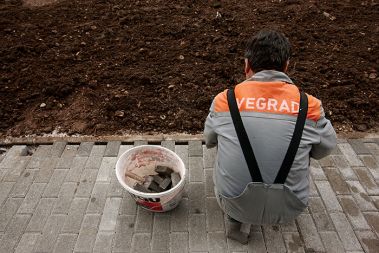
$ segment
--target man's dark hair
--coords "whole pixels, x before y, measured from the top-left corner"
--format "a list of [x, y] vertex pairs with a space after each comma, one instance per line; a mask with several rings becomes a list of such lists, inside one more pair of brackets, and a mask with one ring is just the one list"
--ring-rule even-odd
[[256, 73], [263, 70], [271, 70], [284, 71], [285, 69], [286, 63], [289, 59], [291, 54], [291, 46], [288, 39], [282, 34], [276, 31], [272, 30], [262, 30], [250, 39], [247, 41], [245, 56], [248, 60], [251, 69]]

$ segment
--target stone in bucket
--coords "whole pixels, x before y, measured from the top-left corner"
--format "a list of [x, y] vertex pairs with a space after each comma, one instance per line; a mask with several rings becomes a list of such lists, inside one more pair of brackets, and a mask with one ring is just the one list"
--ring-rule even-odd
[[133, 188], [138, 191], [148, 193], [157, 193], [166, 191], [174, 187], [179, 183], [181, 178], [179, 173], [176, 172], [172, 169], [166, 166], [157, 165], [154, 170], [157, 174], [150, 175], [141, 177], [131, 172], [126, 171], [125, 176], [130, 177], [138, 181]]

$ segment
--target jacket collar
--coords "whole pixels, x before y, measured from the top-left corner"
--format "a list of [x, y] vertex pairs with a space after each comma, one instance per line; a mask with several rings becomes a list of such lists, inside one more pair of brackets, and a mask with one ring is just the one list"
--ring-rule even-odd
[[279, 71], [273, 70], [264, 70], [254, 74], [254, 75], [250, 78], [245, 81], [256, 81], [267, 82], [280, 81], [288, 83], [293, 84], [293, 81], [284, 73]]

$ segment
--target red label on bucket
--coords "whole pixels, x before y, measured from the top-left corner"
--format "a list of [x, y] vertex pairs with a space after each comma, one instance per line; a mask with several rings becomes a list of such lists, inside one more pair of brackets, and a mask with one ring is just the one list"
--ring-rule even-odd
[[160, 202], [160, 198], [143, 198], [139, 196], [132, 194], [133, 198], [134, 197], [137, 204], [149, 210], [154, 211], [163, 211], [163, 208]]

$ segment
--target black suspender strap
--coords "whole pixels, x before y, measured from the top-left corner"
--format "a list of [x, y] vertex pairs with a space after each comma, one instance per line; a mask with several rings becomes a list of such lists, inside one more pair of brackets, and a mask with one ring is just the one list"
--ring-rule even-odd
[[304, 92], [300, 92], [300, 99], [299, 112], [295, 126], [294, 133], [282, 164], [280, 169], [274, 182], [278, 184], [284, 184], [291, 168], [299, 146], [301, 139], [306, 119], [308, 110], [308, 100], [307, 96]]
[[[251, 177], [253, 182], [263, 182], [262, 178], [255, 156], [242, 121], [236, 100], [234, 90], [229, 89], [227, 93], [227, 98], [233, 123], [244, 155], [246, 161], [248, 166]], [[300, 95], [300, 99], [299, 112], [295, 126], [294, 133], [282, 164], [274, 183], [279, 184], [284, 184], [290, 170], [299, 146], [303, 131], [307, 114], [308, 108], [308, 99], [305, 93], [301, 91]]]
[[250, 172], [251, 177], [253, 182], [263, 182], [256, 159], [245, 129], [242, 121], [236, 100], [234, 90], [229, 89], [227, 93], [227, 97], [231, 115], [240, 144], [246, 161]]

